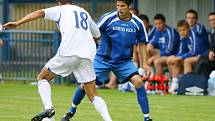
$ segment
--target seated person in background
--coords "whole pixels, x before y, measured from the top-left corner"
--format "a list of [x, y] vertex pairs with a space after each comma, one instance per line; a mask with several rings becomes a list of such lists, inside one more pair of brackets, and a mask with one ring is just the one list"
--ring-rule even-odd
[[149, 42], [151, 40], [156, 30], [156, 27], [152, 25], [150, 25], [149, 19], [147, 15], [143, 14], [142, 14], [140, 15], [139, 16], [139, 17], [143, 22], [145, 26], [146, 30], [148, 34], [148, 36]]
[[184, 59], [191, 58], [199, 55], [200, 53], [201, 55], [201, 44], [202, 44], [199, 38], [199, 35], [192, 30], [190, 30], [188, 23], [184, 20], [180, 20], [177, 25], [177, 29], [180, 35], [180, 45], [178, 53], [177, 52], [176, 56], [170, 56], [168, 59], [167, 63], [169, 68], [170, 68], [172, 77], [172, 84], [169, 90], [170, 93], [173, 93], [178, 87], [178, 77], [182, 72], [182, 70], [181, 70], [184, 64]]
[[[186, 14], [186, 21], [187, 21], [189, 25], [191, 30], [192, 30], [196, 33], [199, 34], [199, 39], [204, 42], [202, 44], [202, 48], [204, 52], [204, 53], [201, 54], [206, 55], [207, 55], [209, 46], [208, 35], [206, 30], [204, 26], [198, 23], [197, 24], [198, 18], [198, 13], [194, 10], [190, 9], [192, 10], [188, 10]], [[195, 56], [195, 57], [185, 59], [184, 64], [185, 64], [184, 73], [186, 74], [190, 72], [192, 72], [192, 67], [198, 62], [199, 58], [199, 56]]]
[[209, 41], [210, 43], [209, 52], [207, 56], [200, 56], [200, 59], [198, 63], [196, 68], [196, 72], [199, 74], [206, 75], [204, 76], [209, 77], [209, 75], [211, 72], [211, 71], [215, 70], [215, 12], [211, 12], [208, 17], [209, 20], [209, 24], [211, 28], [211, 30], [209, 34]]
[[176, 54], [179, 44], [179, 37], [178, 33], [174, 28], [170, 27], [167, 25], [166, 24], [164, 15], [160, 14], [158, 14], [154, 17], [154, 21], [156, 28], [156, 30], [152, 39], [148, 45], [147, 46], [147, 50], [149, 55], [148, 64], [150, 65], [154, 63], [155, 70], [156, 72], [156, 76], [160, 77], [161, 79], [163, 76], [163, 70], [162, 66], [167, 64], [167, 60], [169, 56]]

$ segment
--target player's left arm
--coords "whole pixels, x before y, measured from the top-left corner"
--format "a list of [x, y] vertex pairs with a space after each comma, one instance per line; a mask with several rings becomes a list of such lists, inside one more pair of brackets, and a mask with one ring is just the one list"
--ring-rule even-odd
[[3, 25], [3, 28], [7, 28], [10, 29], [18, 27], [18, 26], [27, 22], [29, 22], [35, 20], [39, 18], [44, 18], [45, 14], [44, 10], [38, 10], [36, 11], [35, 11], [27, 15], [23, 18], [15, 22], [9, 22]]
[[142, 24], [144, 23], [142, 23], [139, 28], [139, 33], [138, 31], [139, 35], [138, 33], [138, 38], [137, 38], [139, 42], [139, 49], [140, 55], [142, 59], [142, 65], [140, 62], [140, 66], [144, 69], [147, 70], [147, 76], [149, 76], [151, 72], [150, 69], [150, 68], [147, 63], [147, 55], [148, 57], [147, 52], [146, 42], [147, 44], [148, 42], [148, 36], [144, 25]]

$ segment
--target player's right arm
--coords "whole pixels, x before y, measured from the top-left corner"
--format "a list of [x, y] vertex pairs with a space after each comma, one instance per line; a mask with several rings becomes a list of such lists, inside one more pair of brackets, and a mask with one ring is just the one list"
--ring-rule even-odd
[[9, 22], [3, 25], [3, 28], [8, 28], [9, 29], [16, 28], [18, 26], [27, 22], [35, 20], [39, 18], [44, 18], [45, 14], [46, 13], [42, 10], [38, 10], [36, 11], [35, 11], [27, 15], [23, 18], [15, 22]]
[[95, 41], [96, 41], [100, 40], [101, 36], [100, 30], [99, 29], [96, 23], [91, 19], [90, 30]]
[[48, 20], [58, 21], [60, 17], [60, 7], [58, 6], [54, 6], [56, 7], [53, 7], [45, 9], [35, 11], [27, 15], [23, 18], [15, 22], [9, 22], [3, 25], [3, 28], [7, 28], [10, 29], [15, 28], [20, 25], [25, 23], [28, 22], [41, 18], [50, 19]]

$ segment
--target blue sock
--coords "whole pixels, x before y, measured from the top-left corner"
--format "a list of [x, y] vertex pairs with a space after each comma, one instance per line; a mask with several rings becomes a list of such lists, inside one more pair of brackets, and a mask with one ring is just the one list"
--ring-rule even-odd
[[149, 114], [149, 108], [148, 99], [146, 93], [146, 91], [143, 85], [139, 88], [136, 88], [137, 94], [137, 96], [138, 102], [141, 108], [143, 113], [145, 114]]
[[70, 112], [75, 113], [76, 111], [77, 106], [80, 104], [85, 95], [85, 90], [83, 89], [81, 89], [80, 85], [79, 85], [74, 95], [72, 103], [73, 103], [70, 109]]

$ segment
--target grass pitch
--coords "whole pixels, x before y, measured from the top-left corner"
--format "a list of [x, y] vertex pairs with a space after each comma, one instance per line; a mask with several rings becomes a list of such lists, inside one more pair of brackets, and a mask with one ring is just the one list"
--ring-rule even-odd
[[[215, 97], [201, 96], [176, 96], [168, 95], [164, 96], [154, 95], [149, 97], [150, 106], [151, 112], [151, 116], [154, 120], [152, 121], [215, 121]], [[42, 104], [36, 86], [25, 85], [21, 84], [0, 84], [0, 121], [30, 121], [31, 117], [35, 115], [38, 112], [42, 110]], [[136, 93], [122, 93], [116, 90], [97, 90], [101, 97], [103, 97], [107, 104], [113, 121], [143, 121], [143, 116], [136, 100]], [[56, 113], [55, 120], [59, 121], [62, 115], [64, 115], [68, 110], [70, 106], [71, 102], [71, 98], [73, 95], [76, 87], [74, 86], [70, 87], [66, 86], [53, 86], [52, 91], [53, 103], [55, 107]], [[95, 110], [93, 106], [86, 97], [80, 105], [74, 118], [72, 121], [103, 121], [99, 115]]]

